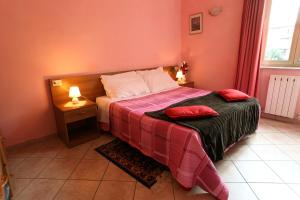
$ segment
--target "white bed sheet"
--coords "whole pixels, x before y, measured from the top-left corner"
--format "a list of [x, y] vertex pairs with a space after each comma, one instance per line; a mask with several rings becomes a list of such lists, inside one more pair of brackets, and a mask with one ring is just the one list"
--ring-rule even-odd
[[109, 124], [109, 110], [110, 104], [116, 101], [118, 101], [118, 99], [113, 99], [107, 96], [96, 97], [96, 103], [98, 108], [97, 117], [99, 122]]

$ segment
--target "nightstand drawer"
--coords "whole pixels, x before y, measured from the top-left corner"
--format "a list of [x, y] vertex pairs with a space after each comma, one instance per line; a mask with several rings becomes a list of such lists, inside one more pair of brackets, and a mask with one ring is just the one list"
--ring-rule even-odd
[[66, 124], [67, 123], [72, 122], [96, 116], [96, 108], [95, 106], [91, 106], [93, 107], [83, 108], [67, 112], [64, 115]]

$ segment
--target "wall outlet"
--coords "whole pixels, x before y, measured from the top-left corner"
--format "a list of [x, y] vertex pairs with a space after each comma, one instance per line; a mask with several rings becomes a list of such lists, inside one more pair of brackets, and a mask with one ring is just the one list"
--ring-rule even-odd
[[55, 87], [62, 86], [62, 80], [52, 80], [52, 86]]

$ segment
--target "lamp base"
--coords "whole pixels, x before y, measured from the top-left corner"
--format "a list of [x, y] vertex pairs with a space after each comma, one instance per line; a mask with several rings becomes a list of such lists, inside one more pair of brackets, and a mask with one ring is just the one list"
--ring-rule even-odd
[[180, 78], [178, 78], [177, 81], [179, 84], [183, 84], [186, 83], [186, 78], [184, 77]]
[[73, 97], [72, 100], [73, 105], [74, 104], [78, 104], [79, 103], [79, 99], [77, 97]]

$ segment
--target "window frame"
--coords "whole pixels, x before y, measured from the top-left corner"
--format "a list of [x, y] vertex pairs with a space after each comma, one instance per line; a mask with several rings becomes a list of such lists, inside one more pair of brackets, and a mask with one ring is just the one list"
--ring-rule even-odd
[[268, 0], [270, 1], [267, 4], [266, 14], [265, 16], [264, 35], [263, 39], [262, 62], [262, 66], [267, 67], [295, 67], [299, 68], [300, 66], [300, 8], [299, 6], [297, 18], [293, 35], [289, 57], [288, 61], [283, 61], [265, 60], [265, 57], [268, 34], [269, 27], [270, 11], [271, 13], [272, 0]]

